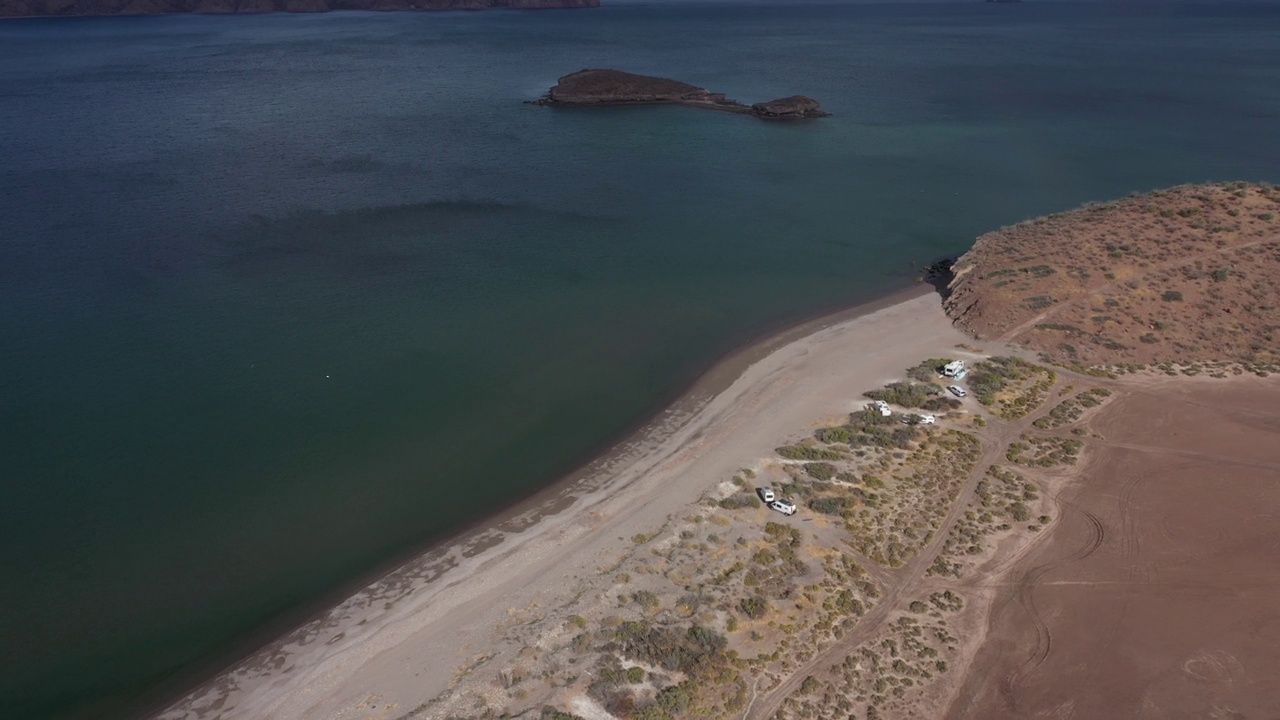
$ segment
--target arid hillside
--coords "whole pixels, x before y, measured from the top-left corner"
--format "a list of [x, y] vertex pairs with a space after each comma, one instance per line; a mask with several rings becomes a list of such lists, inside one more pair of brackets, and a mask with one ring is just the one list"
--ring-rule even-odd
[[1176, 187], [1036, 219], [984, 235], [956, 264], [945, 309], [958, 327], [983, 339], [998, 340], [1040, 351], [1057, 362], [1078, 365], [1138, 363], [1228, 361], [1274, 365], [1280, 358], [1280, 186], [1227, 183]]

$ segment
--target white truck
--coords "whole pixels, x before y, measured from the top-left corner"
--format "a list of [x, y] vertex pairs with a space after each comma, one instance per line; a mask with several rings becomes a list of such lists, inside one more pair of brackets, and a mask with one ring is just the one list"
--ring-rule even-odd
[[866, 406], [870, 409], [873, 409], [881, 415], [881, 416], [888, 417], [892, 415], [892, 411], [887, 402], [882, 400], [878, 400]]

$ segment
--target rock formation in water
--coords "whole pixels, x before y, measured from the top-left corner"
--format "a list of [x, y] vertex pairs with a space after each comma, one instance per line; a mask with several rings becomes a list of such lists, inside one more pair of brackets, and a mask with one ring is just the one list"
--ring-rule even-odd
[[322, 12], [346, 10], [418, 10], [507, 8], [514, 9], [582, 8], [599, 6], [601, 0], [0, 0], [0, 17], [83, 16], [106, 15], [147, 15], [185, 13], [211, 13]]
[[830, 116], [819, 109], [819, 102], [804, 96], [794, 96], [748, 106], [697, 86], [669, 79], [642, 75], [607, 69], [586, 69], [560, 78], [545, 98], [535, 103], [558, 107], [578, 107], [634, 105], [673, 104], [751, 115], [766, 119], [802, 119]]

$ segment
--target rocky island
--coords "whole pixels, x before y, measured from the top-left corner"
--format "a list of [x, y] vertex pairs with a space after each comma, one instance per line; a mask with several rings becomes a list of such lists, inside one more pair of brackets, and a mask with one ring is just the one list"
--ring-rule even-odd
[[101, 15], [149, 15], [191, 13], [221, 14], [232, 13], [304, 12], [323, 12], [347, 10], [438, 10], [583, 8], [600, 6], [600, 0], [4, 0], [0, 5], [0, 17], [96, 16]]
[[673, 104], [750, 115], [765, 119], [804, 119], [830, 116], [820, 110], [818, 102], [805, 96], [797, 95], [749, 106], [703, 88], [674, 80], [607, 69], [584, 69], [561, 78], [545, 97], [534, 103], [556, 107], [576, 107]]

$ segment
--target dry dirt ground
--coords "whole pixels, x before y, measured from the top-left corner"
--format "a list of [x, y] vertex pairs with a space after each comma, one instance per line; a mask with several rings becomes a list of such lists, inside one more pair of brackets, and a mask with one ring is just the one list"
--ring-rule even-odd
[[1134, 378], [1110, 385], [1117, 394], [1087, 426], [1101, 437], [1076, 476], [1051, 489], [1063, 514], [1057, 528], [1021, 559], [995, 587], [986, 640], [969, 667], [948, 718], [1276, 718], [1280, 710], [1280, 614], [1276, 613], [1280, 568], [1280, 381], [1247, 376], [1228, 380]]
[[1280, 186], [1228, 183], [1171, 188], [1035, 219], [982, 236], [956, 264], [945, 309], [958, 326], [980, 338], [1006, 342], [1043, 353], [1059, 363], [1085, 366], [1130, 363], [1230, 360], [1274, 368], [1280, 364]]

